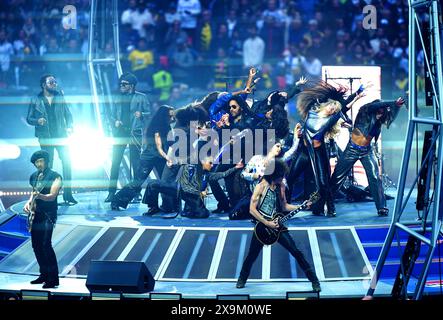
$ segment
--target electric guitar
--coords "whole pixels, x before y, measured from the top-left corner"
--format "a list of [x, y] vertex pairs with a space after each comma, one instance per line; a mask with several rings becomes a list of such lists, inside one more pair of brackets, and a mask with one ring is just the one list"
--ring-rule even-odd
[[304, 201], [298, 208], [289, 212], [288, 214], [284, 215], [280, 213], [275, 214], [272, 220], [278, 219], [279, 227], [275, 229], [267, 227], [266, 225], [259, 221], [255, 226], [254, 231], [257, 238], [262, 244], [267, 245], [271, 245], [278, 241], [281, 232], [283, 228], [283, 224], [290, 219], [300, 211], [303, 210], [312, 204], [319, 200], [320, 196], [318, 192], [315, 192], [311, 194], [309, 199]]
[[41, 186], [41, 188], [37, 188], [38, 183], [43, 179], [43, 173], [40, 173], [37, 178], [36, 186], [34, 187], [33, 188], [33, 192], [30, 201], [30, 211], [27, 216], [27, 228], [28, 232], [32, 232], [32, 227], [35, 216], [36, 206], [36, 201], [38, 196], [41, 192], [44, 189], [45, 185]]

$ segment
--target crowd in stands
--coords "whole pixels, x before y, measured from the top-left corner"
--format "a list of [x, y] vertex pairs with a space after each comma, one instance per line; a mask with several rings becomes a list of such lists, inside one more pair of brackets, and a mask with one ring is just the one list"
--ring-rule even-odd
[[[196, 0], [126, 0], [120, 2], [120, 47], [123, 69], [135, 73], [141, 82], [145, 82], [152, 88], [151, 92], [162, 102], [169, 102], [180, 88], [198, 87], [204, 90], [221, 90], [242, 87], [238, 77], [252, 66], [259, 68], [263, 90], [284, 88], [303, 75], [311, 79], [321, 78], [321, 65], [382, 65], [383, 94], [389, 97], [407, 88], [408, 62], [408, 9], [406, 0]], [[33, 87], [42, 72], [50, 72], [63, 65], [63, 73], [73, 71], [77, 76], [79, 68], [85, 73], [73, 86], [88, 85], [85, 60], [88, 48], [89, 0], [76, 0], [70, 1], [77, 9], [77, 25], [75, 30], [67, 30], [62, 27], [64, 1], [44, 0], [39, 1], [23, 0], [2, 0], [0, 4], [0, 88], [27, 86]], [[368, 4], [375, 6], [377, 19], [376, 29], [365, 29], [363, 22], [365, 16], [363, 8]], [[112, 41], [105, 48], [112, 55]], [[71, 77], [70, 81], [75, 81], [76, 77]]]

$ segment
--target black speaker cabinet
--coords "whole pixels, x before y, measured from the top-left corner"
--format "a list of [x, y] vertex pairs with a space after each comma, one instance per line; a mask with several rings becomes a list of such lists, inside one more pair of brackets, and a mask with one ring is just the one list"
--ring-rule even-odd
[[91, 260], [89, 270], [87, 277], [86, 286], [90, 292], [111, 292], [134, 293], [143, 293], [152, 291], [155, 285], [155, 281], [153, 277], [144, 262], [132, 261], [101, 261]]

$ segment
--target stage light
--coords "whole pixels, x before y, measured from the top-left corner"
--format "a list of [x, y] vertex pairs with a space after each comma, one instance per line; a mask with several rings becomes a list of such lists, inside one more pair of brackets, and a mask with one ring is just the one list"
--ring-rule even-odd
[[105, 162], [110, 156], [111, 145], [112, 141], [103, 135], [103, 133], [93, 128], [79, 126], [81, 127], [75, 127], [72, 135], [66, 140], [70, 148], [72, 168], [79, 170], [93, 170], [98, 168], [104, 166]]
[[181, 300], [182, 298], [182, 294], [180, 293], [150, 293], [150, 296], [149, 296], [151, 300]]
[[310, 291], [301, 291], [297, 292], [287, 292], [286, 295], [286, 299], [289, 300], [306, 300], [319, 299], [319, 294], [318, 292]]
[[18, 158], [20, 156], [21, 152], [20, 148], [16, 145], [10, 144], [3, 140], [0, 140], [0, 161], [5, 160], [14, 160]]

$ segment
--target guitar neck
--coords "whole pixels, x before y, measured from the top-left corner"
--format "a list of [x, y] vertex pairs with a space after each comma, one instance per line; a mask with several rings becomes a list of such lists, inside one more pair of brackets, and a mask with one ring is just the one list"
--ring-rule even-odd
[[308, 201], [306, 201], [302, 203], [297, 209], [293, 210], [289, 213], [283, 217], [279, 220], [279, 223], [284, 223], [290, 219], [295, 215], [302, 210], [306, 208]]

